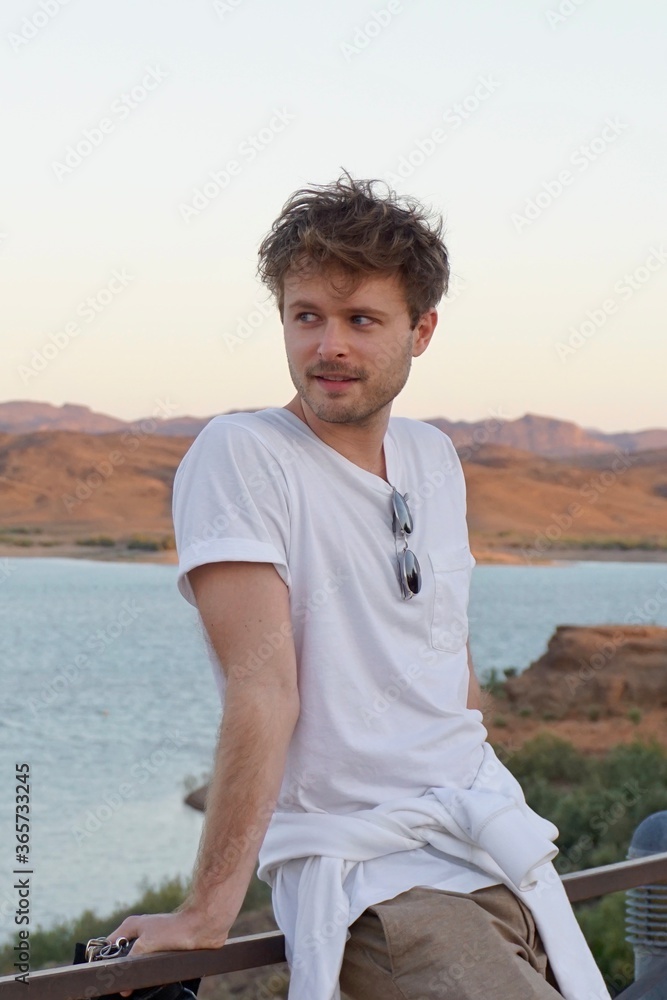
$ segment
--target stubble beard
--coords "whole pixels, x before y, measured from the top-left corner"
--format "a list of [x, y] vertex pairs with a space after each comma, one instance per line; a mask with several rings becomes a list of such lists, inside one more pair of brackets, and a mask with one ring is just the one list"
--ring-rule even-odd
[[345, 424], [351, 423], [360, 424], [366, 421], [389, 404], [402, 391], [410, 374], [412, 359], [412, 338], [410, 337], [405, 346], [405, 350], [399, 366], [381, 373], [370, 389], [363, 389], [374, 376], [359, 378], [360, 387], [355, 386], [350, 389], [350, 394], [359, 393], [357, 398], [344, 399], [333, 396], [329, 399], [322, 396], [311, 376], [301, 376], [294, 367], [289, 356], [287, 357], [290, 376], [297, 392], [319, 419], [327, 422]]

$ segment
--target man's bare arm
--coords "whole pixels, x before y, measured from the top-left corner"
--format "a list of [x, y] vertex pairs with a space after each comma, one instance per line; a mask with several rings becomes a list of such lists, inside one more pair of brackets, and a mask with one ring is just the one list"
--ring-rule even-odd
[[[219, 736], [213, 776], [209, 786], [205, 818], [191, 890], [187, 899], [175, 913], [126, 918], [112, 936], [139, 937], [131, 952], [135, 954], [161, 950], [221, 947], [242, 905], [266, 830], [276, 805], [284, 773], [287, 751], [299, 715], [296, 658], [292, 633], [288, 590], [271, 563], [223, 562], [199, 566], [188, 574], [201, 616], [226, 677], [225, 706]], [[267, 643], [268, 634], [281, 635], [283, 643]], [[270, 657], [257, 657], [258, 649], [272, 648]]]
[[[276, 804], [284, 772], [287, 750], [299, 713], [296, 660], [292, 635], [288, 591], [272, 564], [233, 563], [205, 565], [191, 572], [190, 578], [200, 612], [227, 679], [224, 711], [213, 776], [207, 796], [206, 818], [190, 896], [182, 908], [218, 912], [227, 898], [241, 905], [254, 870], [258, 853]], [[283, 638], [276, 648], [266, 640], [269, 634]], [[272, 648], [272, 655], [260, 659], [258, 649]]]

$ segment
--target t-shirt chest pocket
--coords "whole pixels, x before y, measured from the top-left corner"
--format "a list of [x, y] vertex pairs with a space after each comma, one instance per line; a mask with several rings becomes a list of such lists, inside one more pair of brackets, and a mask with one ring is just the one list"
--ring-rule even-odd
[[433, 604], [431, 624], [431, 641], [434, 648], [449, 652], [458, 652], [464, 645], [468, 637], [468, 624], [467, 611], [471, 573], [472, 569], [469, 546], [465, 545], [452, 550], [429, 553], [429, 560], [434, 579]]

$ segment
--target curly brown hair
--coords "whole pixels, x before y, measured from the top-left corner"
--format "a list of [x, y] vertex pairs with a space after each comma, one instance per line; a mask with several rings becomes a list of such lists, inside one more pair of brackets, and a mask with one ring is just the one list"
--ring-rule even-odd
[[378, 197], [373, 185], [386, 183], [378, 180], [354, 180], [345, 169], [338, 180], [328, 185], [315, 185], [297, 190], [290, 197], [259, 247], [258, 275], [276, 298], [282, 321], [284, 309], [284, 280], [287, 275], [335, 274], [343, 276], [345, 292], [350, 295], [367, 276], [398, 274], [402, 282], [411, 326], [415, 327], [421, 314], [436, 306], [447, 290], [450, 270], [447, 251], [442, 238], [442, 217], [438, 215], [432, 220], [430, 213], [414, 198], [400, 198], [386, 184], [387, 196]]

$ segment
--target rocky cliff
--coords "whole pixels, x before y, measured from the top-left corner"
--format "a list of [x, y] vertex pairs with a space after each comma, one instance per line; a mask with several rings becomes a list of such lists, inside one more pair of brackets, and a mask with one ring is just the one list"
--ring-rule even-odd
[[509, 678], [504, 686], [509, 707], [517, 710], [530, 709], [543, 716], [549, 715], [554, 718], [583, 717], [590, 719], [592, 710], [606, 716], [627, 715], [629, 709], [667, 709], [667, 628], [655, 626], [627, 625], [602, 625], [593, 627], [560, 625], [550, 639], [546, 652], [519, 676]]

